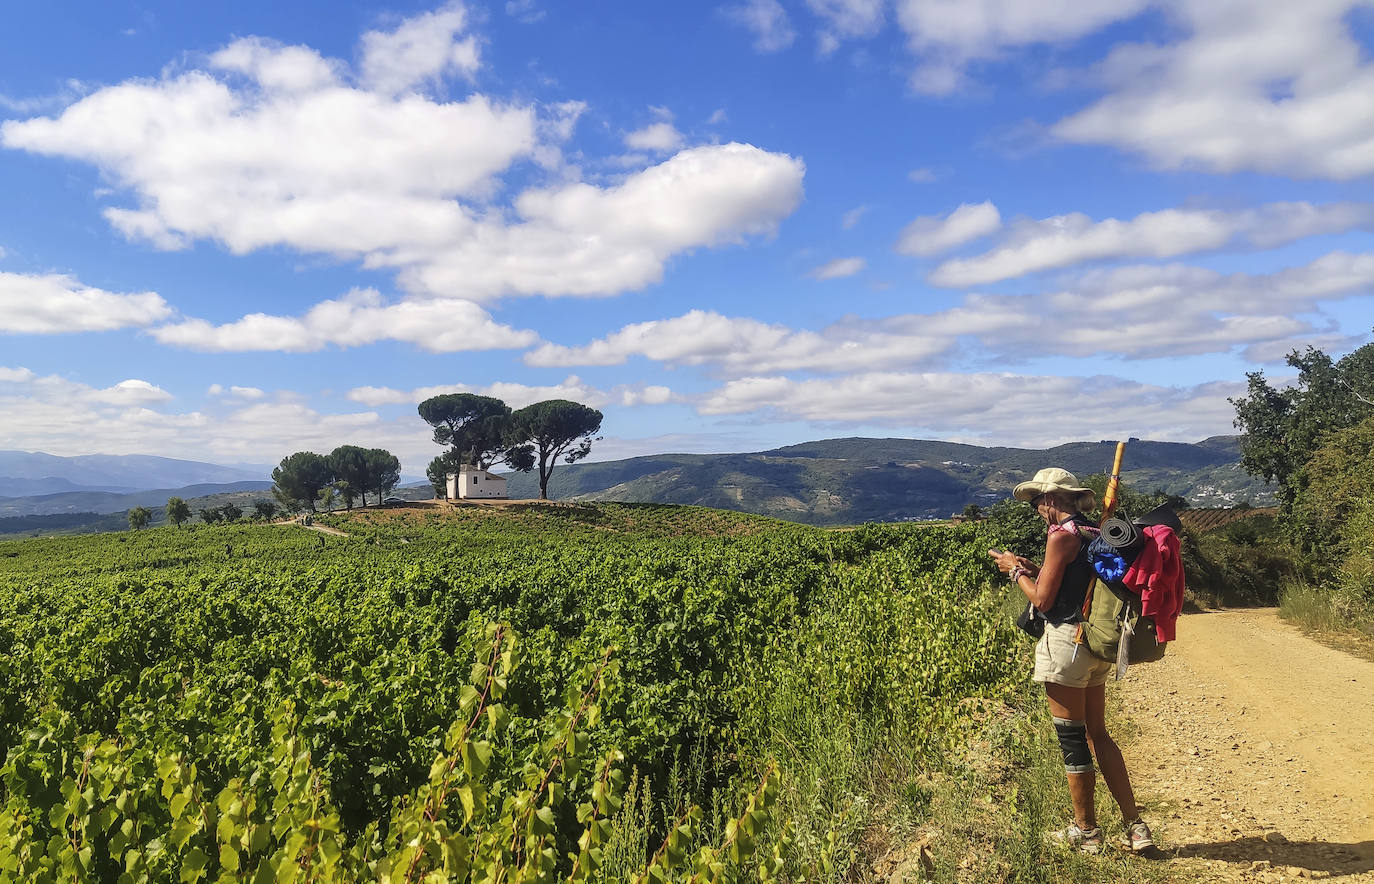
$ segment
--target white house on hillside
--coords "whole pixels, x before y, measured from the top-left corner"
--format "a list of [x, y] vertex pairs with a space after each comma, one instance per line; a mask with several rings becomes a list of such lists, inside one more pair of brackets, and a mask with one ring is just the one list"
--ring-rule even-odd
[[449, 499], [507, 499], [507, 479], [475, 466], [463, 465], [457, 474], [451, 473], [447, 474], [447, 495]]

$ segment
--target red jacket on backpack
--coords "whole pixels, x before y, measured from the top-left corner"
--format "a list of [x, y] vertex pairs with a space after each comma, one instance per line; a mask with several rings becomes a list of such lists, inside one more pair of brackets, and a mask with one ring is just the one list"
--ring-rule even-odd
[[1147, 541], [1123, 577], [1122, 582], [1131, 589], [1140, 593], [1142, 598], [1142, 614], [1154, 617], [1157, 638], [1161, 642], [1174, 641], [1176, 621], [1182, 612], [1185, 584], [1178, 537], [1168, 525], [1152, 525], [1142, 529]]

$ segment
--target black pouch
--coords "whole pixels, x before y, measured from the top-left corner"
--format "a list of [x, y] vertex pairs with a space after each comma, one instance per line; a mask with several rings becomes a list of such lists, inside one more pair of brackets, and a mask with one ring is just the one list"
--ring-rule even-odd
[[1046, 622], [1044, 618], [1036, 615], [1033, 605], [1029, 604], [1016, 620], [1016, 626], [1037, 640], [1043, 636]]

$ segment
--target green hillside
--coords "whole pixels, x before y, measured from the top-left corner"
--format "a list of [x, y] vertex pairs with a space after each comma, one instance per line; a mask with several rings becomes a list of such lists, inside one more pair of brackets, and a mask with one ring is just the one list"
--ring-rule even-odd
[[[589, 464], [559, 465], [550, 484], [550, 497], [561, 499], [691, 504], [758, 513], [816, 525], [945, 518], [971, 504], [986, 504], [1008, 497], [1013, 486], [1044, 466], [1061, 466], [1081, 476], [1107, 471], [1112, 461], [1115, 441], [1069, 443], [1046, 450], [988, 447], [926, 440], [843, 438], [805, 443], [764, 452], [720, 455], [668, 454]], [[1134, 487], [1180, 495], [1196, 505], [1225, 505], [1243, 500], [1265, 504], [1273, 499], [1267, 488], [1241, 469], [1238, 437], [1226, 436], [1191, 444], [1130, 440], [1124, 477]], [[511, 497], [537, 498], [537, 483], [531, 474], [509, 474]]]

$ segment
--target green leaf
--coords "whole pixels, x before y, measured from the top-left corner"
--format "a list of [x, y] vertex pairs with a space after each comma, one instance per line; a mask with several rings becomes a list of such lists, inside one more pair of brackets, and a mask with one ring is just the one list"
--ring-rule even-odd
[[210, 858], [198, 847], [192, 847], [186, 854], [182, 862], [180, 876], [180, 882], [194, 882], [203, 877]]

